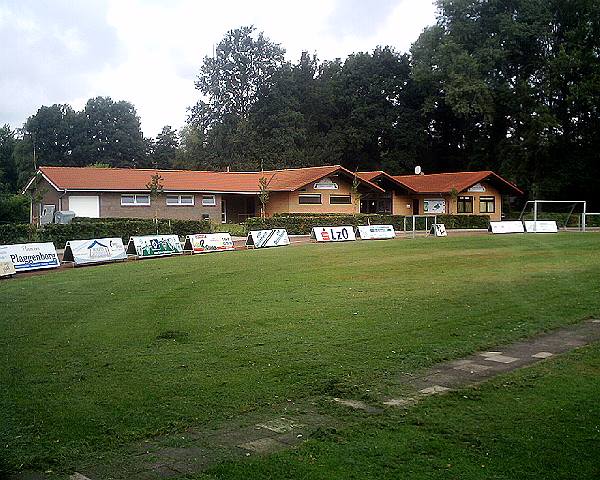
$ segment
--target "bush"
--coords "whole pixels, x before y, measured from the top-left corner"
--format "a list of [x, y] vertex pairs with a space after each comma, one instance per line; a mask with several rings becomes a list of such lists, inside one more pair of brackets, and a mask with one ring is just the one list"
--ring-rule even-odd
[[30, 212], [30, 199], [26, 195], [14, 194], [0, 194], [0, 224], [9, 223], [25, 223], [29, 222]]
[[[44, 242], [52, 242], [58, 248], [63, 248], [67, 241], [111, 237], [123, 238], [124, 243], [128, 241], [130, 236], [157, 234], [157, 224], [151, 219], [107, 219], [108, 221], [101, 219], [80, 219], [67, 225], [57, 224], [49, 224], [39, 227], [31, 226], [27, 224], [14, 224], [0, 225], [0, 244], [11, 244], [37, 241]], [[158, 220], [158, 233], [163, 234], [175, 234], [181, 237], [196, 233], [208, 233], [212, 231], [210, 222], [204, 221]]]
[[[395, 215], [365, 214], [348, 215], [332, 214], [278, 214], [266, 219], [256, 218], [247, 219], [246, 226], [248, 230], [279, 228], [285, 228], [289, 234], [303, 235], [310, 234], [313, 227], [334, 226], [351, 225], [355, 227], [360, 225], [377, 224], [393, 225], [396, 231], [404, 231], [404, 216]], [[450, 229], [480, 228], [484, 229], [489, 226], [489, 216], [485, 215], [437, 215], [437, 223], [443, 223]], [[425, 218], [417, 218], [416, 230], [425, 230]], [[412, 219], [407, 217], [407, 230], [412, 230]], [[432, 216], [427, 225], [434, 221]]]

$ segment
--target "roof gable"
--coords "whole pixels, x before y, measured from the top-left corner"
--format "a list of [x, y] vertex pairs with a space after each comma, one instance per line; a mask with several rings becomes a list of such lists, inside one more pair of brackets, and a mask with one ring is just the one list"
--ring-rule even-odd
[[454, 190], [459, 193], [482, 181], [488, 181], [496, 185], [501, 191], [508, 192], [522, 196], [523, 192], [510, 182], [501, 177], [492, 171], [477, 171], [475, 172], [459, 172], [421, 175], [406, 175], [393, 177], [413, 190], [418, 193], [450, 193]]

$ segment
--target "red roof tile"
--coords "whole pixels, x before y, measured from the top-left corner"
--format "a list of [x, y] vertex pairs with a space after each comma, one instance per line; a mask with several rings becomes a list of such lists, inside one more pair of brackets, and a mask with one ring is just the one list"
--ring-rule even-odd
[[[151, 176], [157, 173], [163, 178], [162, 183], [164, 191], [240, 192], [245, 193], [256, 193], [260, 192], [259, 179], [264, 176], [269, 183], [268, 189], [272, 191], [294, 191], [329, 175], [340, 173], [350, 178], [355, 174], [340, 166], [326, 166], [257, 172], [222, 172], [175, 170], [133, 169], [78, 167], [58, 167], [46, 166], [38, 169], [58, 190], [99, 191], [103, 190], [122, 191], [143, 191], [148, 190], [146, 186], [151, 180]], [[378, 186], [361, 177], [361, 183], [379, 191], [384, 191]]]
[[405, 185], [412, 190], [418, 193], [449, 193], [455, 190], [459, 193], [482, 181], [490, 181], [500, 187], [502, 190], [509, 191], [514, 194], [522, 195], [523, 193], [518, 187], [491, 171], [479, 171], [475, 172], [461, 172], [419, 175], [411, 175], [393, 176], [393, 178]]

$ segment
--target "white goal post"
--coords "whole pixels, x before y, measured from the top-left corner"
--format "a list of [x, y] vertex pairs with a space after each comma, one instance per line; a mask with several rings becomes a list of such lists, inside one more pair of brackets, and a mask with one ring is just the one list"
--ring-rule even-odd
[[587, 202], [579, 200], [580, 201], [552, 200], [533, 200], [526, 202], [522, 210], [520, 215], [519, 220], [522, 220], [526, 210], [529, 205], [533, 204], [533, 221], [536, 222], [538, 221], [538, 214], [539, 210], [538, 206], [541, 206], [543, 204], [568, 204], [573, 205], [568, 213], [567, 218], [564, 226], [566, 229], [567, 224], [577, 205], [582, 205], [581, 220], [581, 231], [585, 233], [586, 227]]

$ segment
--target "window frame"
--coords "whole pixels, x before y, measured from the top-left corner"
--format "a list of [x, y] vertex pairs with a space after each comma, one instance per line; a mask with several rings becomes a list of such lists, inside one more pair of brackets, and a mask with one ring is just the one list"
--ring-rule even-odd
[[[322, 205], [322, 195], [320, 194], [316, 194], [312, 193], [310, 194], [299, 194], [298, 197], [298, 203], [301, 205]], [[318, 202], [302, 202], [302, 199], [313, 198], [317, 198], [318, 196]]]
[[[166, 194], [165, 204], [168, 206], [194, 206], [195, 204], [195, 195], [191, 194]], [[183, 203], [181, 199], [185, 197], [185, 198], [189, 198], [191, 199], [191, 203]], [[169, 198], [175, 198], [178, 200], [174, 203], [169, 203]]]
[[[120, 201], [120, 205], [123, 207], [142, 207], [151, 205], [151, 201], [150, 194], [129, 194], [121, 194]], [[133, 197], [133, 203], [124, 203], [123, 201], [124, 197]], [[147, 203], [138, 201], [138, 197], [143, 197], [147, 198]]]
[[[330, 194], [329, 197], [329, 204], [332, 205], [351, 205], [352, 203], [352, 195], [350, 194]], [[342, 198], [346, 198], [349, 200], [346, 202], [332, 202], [333, 199], [339, 199]]]
[[[216, 195], [212, 194], [204, 195], [204, 193], [201, 197], [201, 205], [204, 207], [213, 207], [217, 206], [216, 197]], [[207, 202], [208, 199], [212, 199], [212, 202]]]
[[[496, 200], [495, 196], [480, 196], [479, 199], [479, 209], [480, 213], [496, 213], [495, 210]], [[486, 205], [486, 209], [484, 211], [482, 208], [482, 203]], [[487, 209], [490, 204], [491, 204], [492, 209], [491, 210]]]
[[[474, 210], [473, 209], [474, 197], [472, 196], [458, 196], [457, 201], [457, 214], [473, 214]], [[470, 210], [468, 210], [464, 207], [469, 204], [470, 204]], [[460, 206], [463, 205], [463, 211], [460, 211]]]

